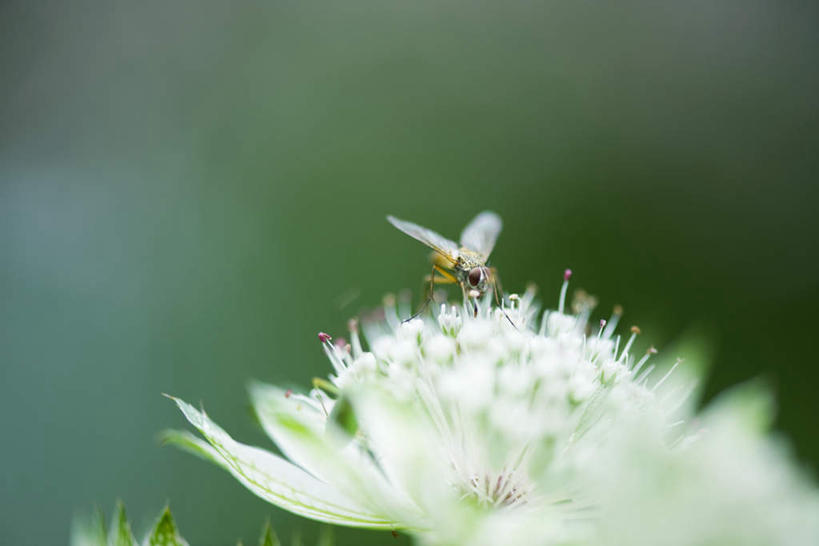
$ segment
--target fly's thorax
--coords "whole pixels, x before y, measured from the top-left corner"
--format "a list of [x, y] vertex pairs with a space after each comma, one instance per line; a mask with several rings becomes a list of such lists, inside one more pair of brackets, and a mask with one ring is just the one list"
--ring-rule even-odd
[[467, 273], [474, 268], [484, 266], [486, 262], [486, 257], [476, 252], [463, 247], [461, 247], [458, 255], [457, 268], [463, 270]]

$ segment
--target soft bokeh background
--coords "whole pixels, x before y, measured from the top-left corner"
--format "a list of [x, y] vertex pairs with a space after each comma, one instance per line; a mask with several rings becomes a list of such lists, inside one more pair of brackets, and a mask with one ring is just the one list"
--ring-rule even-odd
[[[487, 207], [498, 211], [507, 223], [493, 258], [509, 290], [537, 280], [548, 303], [554, 304], [564, 266], [573, 267], [577, 286], [600, 295], [602, 315], [618, 302], [643, 330], [642, 343], [666, 347], [691, 326], [710, 333], [715, 358], [705, 394], [761, 374], [780, 396], [778, 428], [788, 434], [802, 464], [819, 468], [817, 372], [819, 105], [817, 6], [812, 2], [748, 0], [632, 3], [457, 1], [236, 2], [183, 0], [174, 2], [5, 1], [0, 8], [0, 420], [0, 531], [4, 544], [64, 544], [72, 515], [122, 497], [141, 531], [168, 500], [192, 544], [252, 543], [267, 516], [284, 536], [299, 528], [309, 542], [319, 528], [260, 502], [220, 470], [155, 442], [158, 431], [184, 422], [160, 391], [203, 402], [210, 414], [243, 441], [268, 445], [249, 413], [244, 384], [251, 378], [302, 385], [329, 370], [314, 335], [319, 329], [342, 334], [346, 319], [399, 287], [419, 288], [427, 267], [425, 249], [384, 222], [387, 212], [416, 221], [454, 237], [473, 214]], [[340, 543], [406, 544], [386, 534], [337, 531]]]

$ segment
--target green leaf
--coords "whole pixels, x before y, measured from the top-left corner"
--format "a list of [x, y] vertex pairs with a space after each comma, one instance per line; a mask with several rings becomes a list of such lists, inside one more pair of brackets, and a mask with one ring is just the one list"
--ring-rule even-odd
[[266, 523], [259, 541], [259, 546], [280, 546], [280, 542], [274, 531], [273, 532], [269, 519]]
[[167, 506], [162, 513], [153, 530], [143, 543], [144, 546], [188, 546], [188, 544], [178, 533], [169, 508]]
[[121, 500], [118, 500], [115, 508], [115, 515], [112, 521], [108, 537], [108, 546], [136, 546], [137, 542], [133, 535], [130, 525], [128, 521], [124, 505]]

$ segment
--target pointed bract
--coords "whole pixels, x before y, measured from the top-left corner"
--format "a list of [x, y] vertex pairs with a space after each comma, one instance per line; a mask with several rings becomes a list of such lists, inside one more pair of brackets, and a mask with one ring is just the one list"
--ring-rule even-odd
[[115, 511], [108, 537], [108, 546], [136, 546], [137, 542], [131, 530], [130, 524], [128, 521], [124, 505], [120, 499], [116, 504]]
[[281, 546], [278, 538], [276, 534], [273, 530], [271, 526], [269, 519], [266, 523], [259, 540], [259, 546]]
[[179, 534], [168, 506], [163, 511], [153, 529], [143, 542], [143, 546], [188, 546], [188, 544]]

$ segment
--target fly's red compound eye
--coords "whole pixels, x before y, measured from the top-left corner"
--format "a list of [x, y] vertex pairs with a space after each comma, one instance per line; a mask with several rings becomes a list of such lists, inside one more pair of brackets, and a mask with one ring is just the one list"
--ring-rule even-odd
[[468, 275], [468, 280], [469, 284], [473, 287], [477, 287], [483, 279], [483, 273], [479, 267], [476, 267], [471, 269]]

